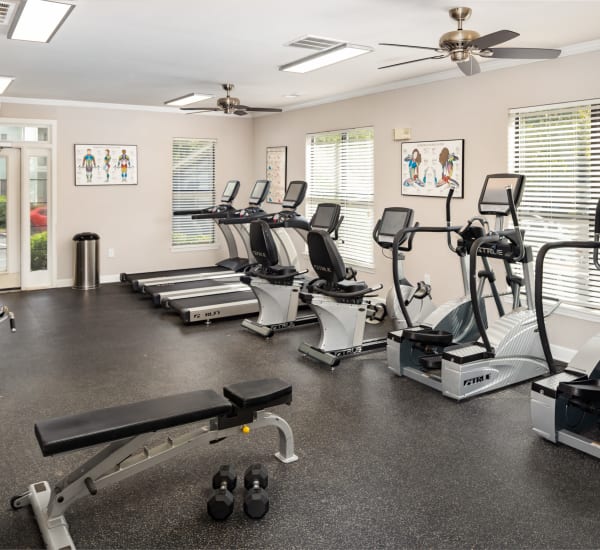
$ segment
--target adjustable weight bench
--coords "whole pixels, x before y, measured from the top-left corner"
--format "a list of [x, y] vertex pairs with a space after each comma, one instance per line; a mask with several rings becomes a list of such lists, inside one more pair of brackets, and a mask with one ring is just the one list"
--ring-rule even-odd
[[[46, 481], [30, 484], [26, 492], [11, 499], [11, 508], [16, 509], [31, 505], [47, 548], [54, 550], [75, 550], [64, 514], [70, 505], [83, 496], [96, 494], [99, 489], [135, 474], [177, 455], [195, 445], [216, 443], [232, 435], [268, 426], [277, 427], [279, 434], [279, 450], [274, 456], [283, 462], [290, 463], [299, 459], [294, 453], [293, 432], [285, 419], [263, 409], [282, 404], [292, 404], [292, 386], [276, 377], [234, 384], [224, 387], [222, 396], [211, 390], [202, 390], [169, 396], [42, 421], [35, 424], [35, 433], [43, 455], [47, 456], [105, 443], [109, 444], [53, 487]], [[165, 442], [149, 448], [144, 444], [155, 432], [200, 421], [208, 421], [189, 433], [175, 437], [167, 437]]]

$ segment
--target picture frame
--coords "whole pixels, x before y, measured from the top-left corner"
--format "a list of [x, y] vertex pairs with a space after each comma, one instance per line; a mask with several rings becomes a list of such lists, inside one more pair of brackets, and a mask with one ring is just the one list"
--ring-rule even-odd
[[75, 186], [79, 186], [138, 185], [137, 166], [137, 146], [133, 145], [111, 144], [75, 144], [74, 149]]
[[281, 204], [283, 200], [286, 191], [287, 173], [287, 146], [274, 146], [266, 148], [266, 179], [271, 181], [269, 193], [266, 200], [267, 203], [276, 204]]
[[464, 138], [447, 140], [408, 142], [403, 142], [401, 148], [401, 194], [410, 196], [447, 197], [448, 193], [451, 188], [455, 189], [453, 198], [464, 198]]

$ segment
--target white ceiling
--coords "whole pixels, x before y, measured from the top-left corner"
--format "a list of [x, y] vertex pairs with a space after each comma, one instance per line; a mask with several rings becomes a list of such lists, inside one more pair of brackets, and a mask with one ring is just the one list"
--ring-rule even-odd
[[[5, 94], [10, 97], [86, 101], [155, 106], [162, 106], [164, 101], [191, 92], [209, 93], [221, 97], [220, 83], [231, 82], [237, 86], [234, 94], [249, 106], [286, 108], [358, 94], [361, 90], [391, 88], [409, 79], [451, 69], [460, 74], [449, 59], [425, 61], [396, 68], [377, 70], [379, 66], [429, 55], [427, 51], [378, 46], [378, 42], [395, 42], [435, 47], [441, 34], [456, 29], [446, 10], [458, 4], [437, 0], [228, 0], [72, 0], [76, 7], [49, 44], [29, 43], [6, 39], [6, 28], [0, 27], [0, 75], [17, 77]], [[468, 0], [474, 13], [464, 26], [483, 35], [501, 29], [510, 29], [522, 34], [505, 46], [558, 48], [600, 39], [600, 1]], [[284, 44], [308, 34], [374, 47], [373, 53], [303, 75], [278, 71], [278, 66], [310, 54], [310, 50], [289, 47]], [[294, 99], [282, 97], [293, 92], [300, 95]], [[198, 105], [214, 105], [213, 99]], [[485, 60], [482, 65], [501, 61]]]

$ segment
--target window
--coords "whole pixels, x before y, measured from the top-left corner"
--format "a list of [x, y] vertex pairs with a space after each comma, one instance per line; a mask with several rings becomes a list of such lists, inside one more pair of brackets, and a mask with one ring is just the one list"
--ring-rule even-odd
[[[172, 176], [173, 194], [172, 203], [173, 211], [200, 209], [212, 206], [215, 202], [215, 140], [175, 138], [173, 142], [172, 159]], [[190, 215], [184, 216], [172, 215], [172, 245], [177, 247], [182, 246], [213, 244], [215, 241], [214, 224], [213, 220], [192, 220]]]
[[[593, 229], [596, 204], [600, 196], [600, 101], [588, 101], [540, 108], [516, 109], [510, 112], [510, 170], [526, 175], [525, 187], [519, 210], [520, 218], [526, 241], [536, 254], [542, 244], [562, 240], [593, 240]], [[586, 250], [563, 249], [548, 255], [545, 262], [544, 295], [577, 306], [600, 308], [600, 272], [593, 266], [591, 253]]]
[[355, 267], [374, 268], [372, 230], [374, 225], [373, 214], [374, 172], [374, 128], [360, 128], [307, 135], [306, 150], [306, 170], [308, 186], [307, 217], [311, 217], [320, 202], [332, 202], [340, 204], [344, 218], [340, 230], [340, 240], [336, 243], [345, 261]]

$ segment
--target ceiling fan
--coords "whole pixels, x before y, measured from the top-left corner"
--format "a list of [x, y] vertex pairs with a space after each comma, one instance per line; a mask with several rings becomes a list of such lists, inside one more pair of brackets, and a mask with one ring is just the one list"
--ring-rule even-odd
[[426, 47], [402, 44], [380, 43], [380, 45], [412, 48], [435, 51], [437, 55], [379, 67], [381, 69], [403, 65], [430, 59], [440, 59], [448, 57], [453, 61], [457, 62], [458, 67], [465, 75], [470, 76], [480, 72], [480, 66], [475, 56], [488, 58], [529, 59], [550, 59], [558, 57], [562, 51], [557, 49], [529, 48], [497, 48], [493, 46], [506, 42], [519, 36], [516, 32], [508, 30], [501, 30], [482, 36], [471, 30], [463, 29], [463, 22], [470, 17], [472, 9], [465, 7], [458, 7], [449, 10], [449, 16], [457, 22], [458, 26], [457, 31], [451, 31], [442, 35], [439, 41], [439, 47]]
[[221, 111], [227, 114], [233, 114], [241, 116], [248, 114], [248, 112], [282, 112], [282, 109], [276, 108], [269, 108], [251, 107], [240, 104], [240, 100], [237, 98], [230, 95], [231, 90], [234, 88], [234, 84], [222, 84], [222, 88], [226, 91], [226, 97], [220, 98], [217, 101], [217, 107], [181, 107], [180, 110], [191, 111], [198, 113], [216, 111]]

